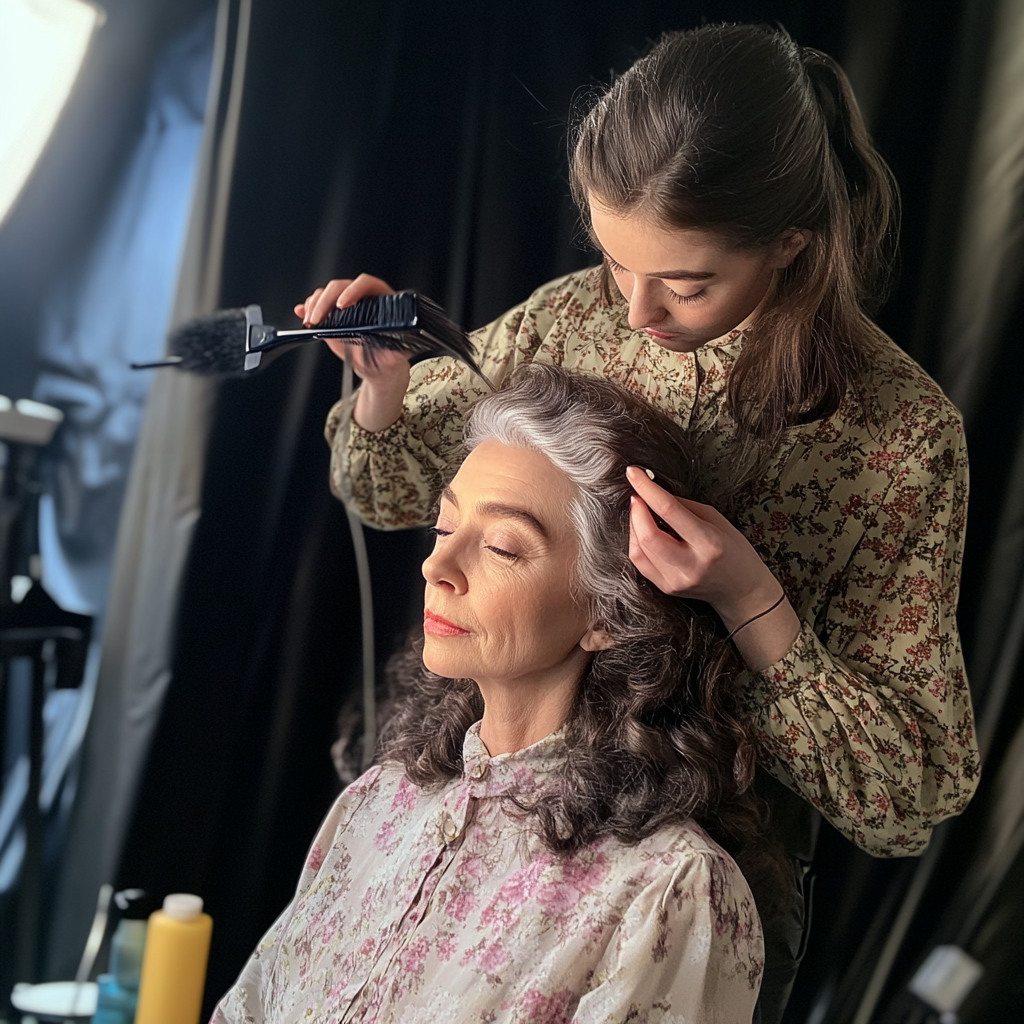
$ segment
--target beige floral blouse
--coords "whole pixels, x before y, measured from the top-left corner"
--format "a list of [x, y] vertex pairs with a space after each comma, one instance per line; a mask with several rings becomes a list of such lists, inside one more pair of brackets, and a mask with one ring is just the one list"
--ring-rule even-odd
[[555, 857], [503, 795], [531, 798], [564, 756], [564, 742], [558, 732], [517, 753], [489, 757], [476, 725], [466, 734], [462, 775], [434, 793], [419, 789], [394, 764], [374, 767], [339, 796], [312, 845], [293, 900], [271, 928], [214, 1014], [210, 1024], [456, 1024], [622, 1024], [749, 1024], [760, 985], [763, 957], [760, 923], [747, 884], [733, 860], [694, 823], [666, 827], [633, 847], [606, 838], [569, 857]]
[[[922, 852], [937, 821], [962, 811], [978, 782], [979, 765], [970, 700], [955, 617], [967, 502], [967, 459], [960, 415], [924, 371], [887, 338], [878, 335], [869, 428], [859, 402], [850, 397], [832, 417], [790, 429], [764, 470], [729, 501], [727, 512], [781, 582], [804, 626], [789, 653], [766, 670], [740, 678], [746, 705], [762, 736], [767, 769], [806, 798], [839, 830], [874, 855], [897, 856]], [[627, 326], [624, 304], [604, 305], [596, 268], [554, 281], [474, 337], [484, 372], [498, 383], [520, 362], [540, 360], [607, 376], [635, 390], [687, 426], [724, 488], [736, 452], [734, 424], [724, 406], [727, 378], [745, 339], [738, 331], [687, 354], [669, 352]], [[489, 389], [461, 363], [434, 358], [415, 365], [402, 418], [393, 426], [371, 435], [353, 423], [347, 451], [340, 448], [340, 402], [327, 420], [335, 491], [344, 468], [352, 473], [355, 505], [366, 523], [388, 529], [425, 523], [459, 449], [465, 414]]]

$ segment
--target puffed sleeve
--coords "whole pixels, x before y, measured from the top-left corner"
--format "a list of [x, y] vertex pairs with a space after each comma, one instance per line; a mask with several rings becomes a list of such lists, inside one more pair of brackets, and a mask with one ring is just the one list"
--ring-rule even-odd
[[573, 1024], [619, 1024], [625, 1020], [641, 1024], [750, 1024], [757, 998], [763, 969], [763, 945], [760, 923], [749, 888], [735, 863], [723, 853], [695, 852], [674, 865], [667, 886], [664, 877], [644, 889], [628, 909], [596, 969], [593, 988], [579, 1001]]
[[[433, 358], [414, 365], [401, 416], [393, 425], [378, 432], [366, 432], [352, 419], [348, 446], [345, 450], [340, 426], [345, 413], [343, 401], [336, 404], [328, 415], [325, 434], [332, 451], [331, 482], [333, 493], [340, 495], [342, 474], [348, 471], [352, 484], [352, 498], [357, 513], [369, 525], [383, 529], [399, 529], [425, 524], [461, 444], [465, 417], [475, 402], [491, 392], [487, 384], [463, 364], [449, 358]], [[497, 388], [518, 364], [533, 360], [562, 307], [576, 289], [576, 274], [546, 284], [526, 301], [471, 335], [480, 368]]]
[[793, 647], [780, 661], [746, 679], [745, 706], [759, 729], [772, 774], [808, 799], [834, 826], [867, 851], [878, 856], [902, 856], [923, 851], [936, 822], [962, 811], [977, 785], [980, 770], [970, 698], [955, 616], [966, 518], [967, 458], [959, 415], [947, 404], [942, 415], [925, 426], [900, 455], [889, 485], [817, 623], [805, 622]]
[[299, 879], [295, 895], [278, 918], [262, 938], [232, 987], [219, 1002], [212, 1015], [210, 1024], [259, 1024], [280, 1019], [280, 1008], [276, 1003], [272, 980], [279, 958], [288, 955], [288, 950], [282, 951], [283, 935], [297, 908], [316, 878], [329, 850], [372, 792], [381, 773], [380, 766], [374, 766], [344, 791], [335, 802], [319, 829], [311, 845]]

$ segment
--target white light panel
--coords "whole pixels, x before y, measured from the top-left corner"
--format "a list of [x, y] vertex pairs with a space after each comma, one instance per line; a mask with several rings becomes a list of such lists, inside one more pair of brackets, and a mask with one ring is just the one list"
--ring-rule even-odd
[[5, 218], [44, 148], [75, 81], [94, 29], [105, 19], [103, 9], [84, 0], [0, 0], [0, 223]]

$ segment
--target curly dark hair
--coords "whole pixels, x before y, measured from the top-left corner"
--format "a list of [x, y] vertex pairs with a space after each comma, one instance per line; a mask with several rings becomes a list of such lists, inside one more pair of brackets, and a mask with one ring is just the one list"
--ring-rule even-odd
[[[738, 858], [751, 884], [782, 869], [779, 855], [765, 836], [764, 804], [750, 791], [757, 757], [753, 731], [737, 712], [733, 683], [742, 665], [708, 606], [665, 595], [637, 572], [628, 557], [630, 487], [624, 473], [629, 464], [651, 469], [660, 485], [680, 497], [699, 494], [696, 463], [687, 435], [674, 421], [615, 382], [534, 362], [518, 369], [498, 392], [480, 401], [473, 409], [464, 440], [467, 452], [486, 439], [542, 452], [578, 486], [570, 511], [581, 547], [572, 582], [579, 595], [590, 602], [595, 621], [612, 635], [615, 646], [592, 655], [565, 724], [566, 760], [545, 794], [518, 809], [532, 818], [550, 850], [569, 854], [607, 835], [632, 844], [670, 824], [693, 818]], [[425, 789], [440, 786], [461, 773], [464, 734], [483, 714], [483, 701], [474, 681], [437, 676], [422, 665], [422, 636], [393, 659], [389, 669], [390, 711], [381, 736], [382, 759], [401, 762], [409, 779]], [[758, 884], [755, 889], [778, 891], [778, 886]]]

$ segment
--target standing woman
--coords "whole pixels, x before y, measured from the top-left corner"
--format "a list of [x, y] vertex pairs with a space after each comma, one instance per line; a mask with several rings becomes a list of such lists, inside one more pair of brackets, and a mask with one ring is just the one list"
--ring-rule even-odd
[[[963, 809], [977, 782], [979, 764], [955, 615], [967, 495], [966, 454], [959, 415], [932, 380], [868, 318], [883, 295], [896, 202], [891, 175], [869, 141], [844, 73], [829, 56], [797, 45], [785, 32], [749, 25], [716, 25], [668, 35], [597, 98], [575, 129], [571, 156], [573, 192], [604, 264], [552, 282], [476, 336], [481, 366], [497, 382], [523, 361], [545, 361], [618, 379], [686, 426], [710, 474], [715, 507], [672, 497], [640, 471], [632, 470], [631, 559], [664, 592], [711, 603], [748, 667], [736, 684], [761, 738], [763, 767], [859, 846], [880, 857], [921, 853], [936, 822]], [[355, 368], [363, 378], [347, 450], [340, 446], [338, 407], [327, 421], [335, 475], [351, 473], [356, 507], [370, 524], [392, 529], [425, 523], [458, 449], [465, 412], [487, 390], [464, 366], [441, 358], [410, 367], [398, 355], [365, 367], [356, 351]], [[788, 930], [767, 925], [763, 1020], [777, 1020], [797, 963], [799, 900]], [[307, 323], [389, 285], [368, 276], [330, 282], [295, 309]], [[789, 812], [780, 786], [775, 819], [784, 824], [796, 880], [813, 847], [813, 823]], [[658, 529], [652, 511], [673, 527], [678, 539]]]

